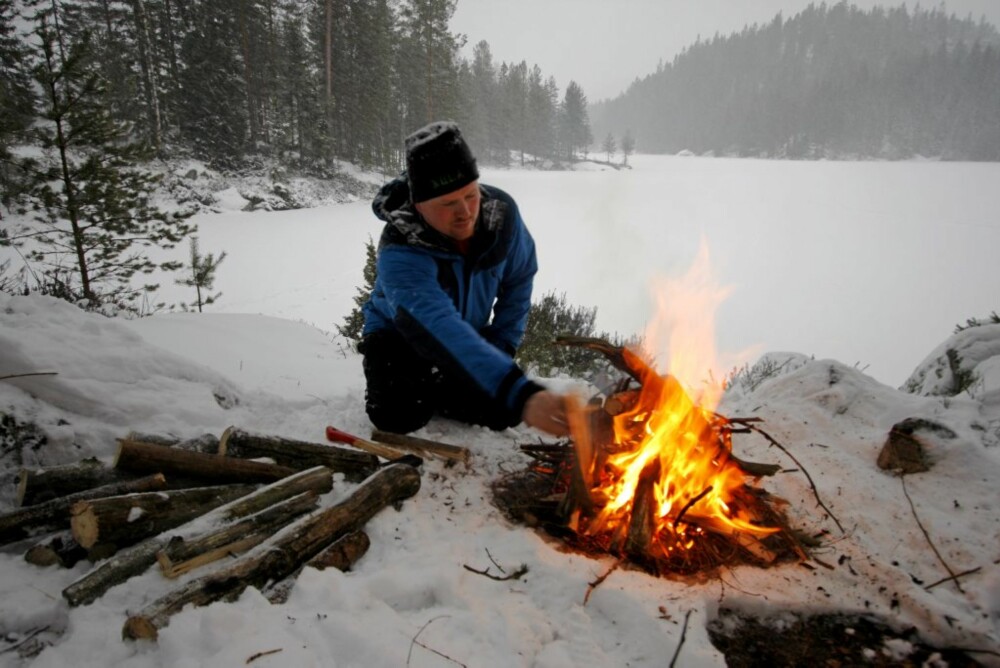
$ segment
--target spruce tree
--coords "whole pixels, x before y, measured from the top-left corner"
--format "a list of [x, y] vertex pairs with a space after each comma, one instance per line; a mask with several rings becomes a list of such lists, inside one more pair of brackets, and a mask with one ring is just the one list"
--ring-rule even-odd
[[28, 52], [18, 35], [16, 28], [17, 8], [12, 0], [0, 0], [0, 198], [3, 204], [9, 206], [13, 195], [20, 191], [22, 176], [9, 150], [12, 145], [24, 141], [26, 132], [33, 118], [35, 98], [28, 66]]
[[575, 158], [577, 150], [586, 152], [593, 141], [589, 121], [587, 106], [587, 99], [582, 89], [575, 81], [571, 81], [567, 87], [560, 112], [560, 135], [566, 158], [571, 161]]
[[137, 161], [145, 155], [142, 146], [127, 142], [128, 128], [111, 117], [106, 104], [105, 88], [92, 59], [87, 32], [70, 42], [60, 28], [60, 16], [49, 9], [37, 13], [35, 34], [38, 54], [34, 75], [42, 96], [40, 112], [45, 122], [36, 125], [35, 134], [45, 154], [34, 168], [36, 178], [31, 191], [41, 205], [34, 227], [20, 235], [20, 243], [26, 247], [28, 258], [39, 264], [50, 288], [65, 298], [92, 309], [108, 306], [136, 309], [135, 298], [156, 289], [156, 285], [133, 286], [135, 274], [148, 274], [157, 269], [176, 270], [177, 262], [153, 262], [142, 249], [153, 246], [170, 249], [193, 230], [184, 222], [185, 214], [165, 214], [149, 201], [158, 179], [136, 168]]
[[354, 348], [361, 341], [364, 322], [363, 307], [370, 297], [376, 278], [376, 248], [370, 236], [366, 244], [366, 262], [363, 269], [363, 285], [357, 288], [356, 293], [353, 299], [355, 305], [345, 318], [344, 323], [336, 326], [339, 334], [352, 342]]

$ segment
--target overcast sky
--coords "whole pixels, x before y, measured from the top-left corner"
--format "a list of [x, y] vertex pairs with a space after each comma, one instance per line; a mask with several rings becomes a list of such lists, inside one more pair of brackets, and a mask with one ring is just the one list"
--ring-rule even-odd
[[[538, 64], [546, 76], [554, 76], [562, 91], [572, 79], [581, 85], [590, 102], [617, 96], [636, 78], [653, 72], [661, 59], [666, 63], [700, 35], [708, 39], [717, 32], [728, 34], [748, 24], [769, 22], [780, 10], [787, 19], [807, 7], [811, 0], [459, 0], [451, 25], [452, 30], [467, 35], [466, 57], [471, 57], [472, 46], [482, 40], [489, 42], [496, 63], [527, 61], [529, 67]], [[945, 4], [947, 10], [963, 18], [970, 14], [977, 20], [982, 16], [995, 25], [1000, 25], [1000, 0], [948, 0]], [[855, 0], [852, 4], [865, 8], [898, 5], [874, 0]], [[924, 7], [936, 6], [936, 1], [919, 3]], [[907, 7], [915, 7], [918, 3], [908, 2]]]

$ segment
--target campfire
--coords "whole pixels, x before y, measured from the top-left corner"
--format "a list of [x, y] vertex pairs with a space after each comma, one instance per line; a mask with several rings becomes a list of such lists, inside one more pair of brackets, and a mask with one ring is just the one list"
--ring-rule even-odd
[[[625, 377], [613, 392], [585, 403], [574, 401], [569, 410], [571, 444], [521, 446], [534, 461], [527, 470], [504, 478], [493, 487], [498, 505], [516, 519], [537, 523], [583, 551], [614, 554], [655, 573], [691, 573], [738, 561], [767, 565], [785, 559], [805, 556], [778, 509], [784, 502], [749, 484], [748, 479], [776, 473], [779, 467], [742, 461], [732, 452], [732, 434], [758, 430], [753, 419], [729, 419], [714, 412], [723, 391], [719, 384], [702, 383], [697, 393], [687, 390], [675, 374], [657, 374], [645, 353], [592, 338], [562, 337], [556, 343], [588, 348], [604, 355]], [[675, 314], [663, 318], [679, 325], [671, 330], [671, 370], [689, 368], [693, 358], [704, 359], [704, 352], [691, 352], [694, 344], [702, 345], [712, 338], [711, 323], [697, 315], [679, 316]], [[711, 311], [724, 294], [705, 285], [705, 257], [684, 280], [667, 286], [665, 300], [673, 305], [695, 302]]]

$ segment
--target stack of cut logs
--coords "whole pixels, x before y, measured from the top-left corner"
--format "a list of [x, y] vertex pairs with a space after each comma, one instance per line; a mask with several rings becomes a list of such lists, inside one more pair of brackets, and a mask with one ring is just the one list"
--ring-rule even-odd
[[[186, 583], [128, 617], [122, 632], [125, 639], [156, 638], [159, 630], [186, 604], [202, 605], [218, 600], [234, 600], [247, 586], [259, 587], [272, 602], [282, 603], [303, 566], [348, 568], [368, 549], [368, 538], [360, 528], [381, 509], [415, 495], [420, 486], [419, 455], [467, 461], [467, 449], [376, 432], [382, 443], [358, 439], [354, 449], [253, 434], [231, 427], [219, 438], [209, 435], [186, 441], [133, 433], [120, 440], [115, 462], [110, 468], [93, 459], [71, 465], [20, 472], [16, 500], [20, 508], [0, 516], [0, 545], [23, 541], [30, 545], [24, 557], [32, 564], [72, 566], [84, 558], [100, 563], [62, 592], [71, 607], [92, 603], [110, 589], [158, 563], [164, 577], [173, 578], [226, 557], [236, 558]], [[320, 496], [332, 490], [334, 473], [342, 473], [347, 480], [363, 483], [338, 504], [317, 510]], [[383, 466], [374, 452], [390, 461]]]

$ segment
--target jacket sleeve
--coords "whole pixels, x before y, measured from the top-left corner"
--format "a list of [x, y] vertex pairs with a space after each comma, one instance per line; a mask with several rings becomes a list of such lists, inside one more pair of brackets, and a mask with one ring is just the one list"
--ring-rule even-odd
[[516, 352], [524, 337], [531, 301], [533, 280], [538, 268], [534, 242], [520, 215], [516, 207], [513, 212], [513, 226], [514, 232], [506, 265], [497, 299], [493, 309], [493, 321], [483, 330], [484, 336], [496, 346], [512, 355]]
[[437, 264], [432, 257], [420, 251], [400, 246], [384, 248], [379, 254], [377, 269], [384, 295], [393, 314], [394, 325], [415, 349], [448, 373], [466, 378], [496, 400], [502, 409], [508, 412], [511, 425], [520, 422], [525, 403], [530, 395], [543, 388], [526, 378], [514, 361], [492, 345], [469, 324], [464, 321], [452, 301], [437, 281]]

